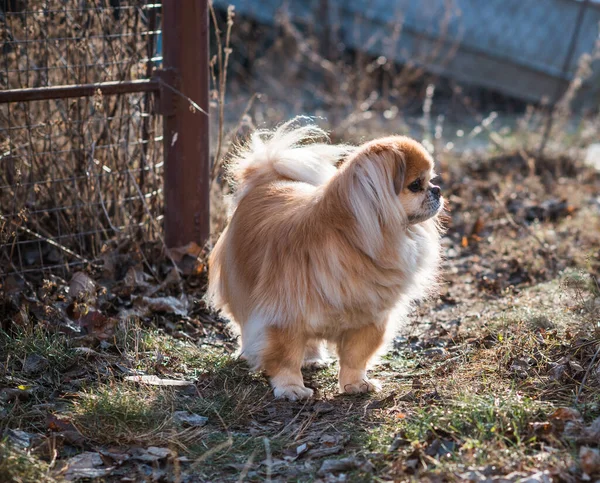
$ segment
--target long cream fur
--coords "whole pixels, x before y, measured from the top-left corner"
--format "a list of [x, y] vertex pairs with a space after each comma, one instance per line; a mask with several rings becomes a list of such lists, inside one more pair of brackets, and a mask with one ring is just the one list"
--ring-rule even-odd
[[443, 206], [428, 189], [422, 194], [412, 194], [405, 186], [417, 176], [422, 176], [426, 185], [433, 174], [433, 161], [420, 144], [406, 137], [396, 136], [376, 140], [359, 147], [327, 144], [327, 135], [313, 124], [303, 125], [294, 119], [273, 131], [257, 131], [229, 164], [229, 173], [236, 186], [231, 220], [215, 245], [209, 261], [209, 299], [213, 306], [240, 326], [242, 354], [256, 370], [266, 370], [277, 397], [293, 399], [311, 397], [312, 390], [304, 386], [300, 369], [304, 359], [318, 359], [323, 341], [335, 344], [340, 360], [340, 391], [359, 392], [378, 389], [377, 383], [367, 378], [366, 367], [401, 322], [411, 302], [427, 295], [434, 288], [439, 260], [439, 230], [435, 216]]

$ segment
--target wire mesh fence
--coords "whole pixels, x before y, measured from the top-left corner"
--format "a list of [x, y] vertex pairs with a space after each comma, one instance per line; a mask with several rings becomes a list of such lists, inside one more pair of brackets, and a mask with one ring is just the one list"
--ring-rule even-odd
[[99, 89], [93, 96], [43, 99], [45, 88], [115, 81], [131, 81], [150, 78], [159, 59], [156, 47], [161, 5], [143, 0], [126, 0], [65, 2], [61, 0], [0, 0], [0, 91], [20, 89], [39, 89], [38, 101], [0, 103], [0, 275], [23, 274], [40, 277], [52, 272], [66, 272], [76, 266], [96, 264], [106, 251], [125, 240], [153, 240], [162, 214], [162, 118], [156, 114], [156, 101], [151, 91], [103, 95]]

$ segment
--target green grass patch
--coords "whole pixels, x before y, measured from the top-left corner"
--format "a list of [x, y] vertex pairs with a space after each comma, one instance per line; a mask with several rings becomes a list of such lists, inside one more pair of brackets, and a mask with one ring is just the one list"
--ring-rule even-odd
[[467, 396], [443, 405], [420, 408], [402, 424], [401, 428], [407, 439], [414, 441], [428, 440], [432, 437], [446, 438], [450, 437], [457, 441], [464, 442], [468, 440], [487, 441], [498, 441], [510, 445], [514, 444], [519, 445], [529, 441], [531, 437], [530, 423], [543, 420], [548, 408], [543, 405], [528, 398], [512, 393], [504, 396], [485, 395], [481, 396]]
[[19, 362], [19, 366], [23, 363], [28, 356], [34, 354], [47, 360], [49, 364], [48, 367], [53, 373], [58, 374], [68, 368], [74, 362], [77, 357], [76, 352], [70, 347], [69, 340], [65, 335], [61, 334], [51, 333], [44, 329], [38, 326], [28, 332], [22, 329], [17, 329], [11, 334], [0, 330], [0, 353], [2, 356], [2, 361], [6, 366], [10, 366], [14, 363]]

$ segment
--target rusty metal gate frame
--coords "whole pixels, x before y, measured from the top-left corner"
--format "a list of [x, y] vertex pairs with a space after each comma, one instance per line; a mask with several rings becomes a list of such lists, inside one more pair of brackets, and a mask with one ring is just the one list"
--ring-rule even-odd
[[[163, 115], [163, 142], [165, 167], [164, 182], [165, 210], [165, 242], [168, 247], [182, 246], [192, 241], [201, 245], [208, 240], [210, 228], [209, 205], [210, 169], [208, 109], [209, 101], [209, 15], [208, 0], [164, 0], [162, 6], [163, 68], [152, 71], [151, 63], [147, 66], [146, 78], [137, 80], [16, 89], [0, 91], [0, 104], [7, 103], [81, 97], [91, 97], [99, 93], [103, 95], [116, 95], [145, 92], [159, 96], [159, 115]], [[156, 9], [152, 8], [148, 27], [152, 30], [156, 29]], [[156, 3], [148, 0], [149, 5]]]

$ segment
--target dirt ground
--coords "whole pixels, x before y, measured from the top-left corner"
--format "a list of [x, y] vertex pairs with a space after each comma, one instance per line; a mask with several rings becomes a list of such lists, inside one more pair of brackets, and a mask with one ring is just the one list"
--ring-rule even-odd
[[383, 383], [382, 393], [356, 396], [336, 394], [336, 362], [305, 371], [305, 379], [316, 395], [310, 402], [275, 401], [264, 375], [252, 374], [235, 356], [236, 342], [225, 322], [207, 309], [202, 299], [206, 282], [205, 253], [193, 246], [166, 257], [160, 247], [123, 246], [119, 253], [106, 253], [103, 271], [75, 273], [69, 281], [56, 277], [26, 281], [8, 277], [0, 288], [0, 432], [0, 481], [94, 480], [99, 481], [492, 481], [503, 482], [596, 481], [600, 470], [600, 173], [570, 158], [531, 158], [523, 152], [473, 159], [447, 159], [442, 169], [442, 186], [449, 203], [443, 267], [444, 279], [439, 295], [416, 307], [390, 353], [373, 371]]

